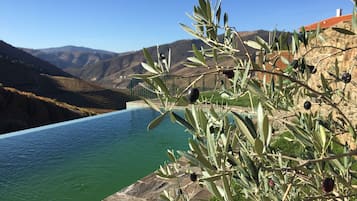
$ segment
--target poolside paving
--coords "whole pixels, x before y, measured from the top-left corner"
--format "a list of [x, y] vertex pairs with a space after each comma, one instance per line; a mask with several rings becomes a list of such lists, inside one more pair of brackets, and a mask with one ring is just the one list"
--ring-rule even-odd
[[162, 178], [158, 176], [154, 173], [150, 174], [131, 185], [108, 197], [102, 201], [153, 201], [161, 200], [160, 196], [165, 190], [172, 196], [178, 200], [208, 200], [212, 197], [211, 193], [201, 186], [198, 182], [194, 182], [190, 180], [190, 172], [194, 172], [200, 177], [200, 169], [197, 167], [191, 168], [185, 159], [180, 159], [178, 163], [179, 165], [179, 171], [175, 174], [178, 178], [166, 179]]

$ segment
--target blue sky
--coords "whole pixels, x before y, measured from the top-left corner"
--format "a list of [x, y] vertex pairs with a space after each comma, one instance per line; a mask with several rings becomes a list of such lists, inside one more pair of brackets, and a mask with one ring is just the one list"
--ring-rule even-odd
[[[30, 48], [44, 48], [71, 45], [81, 46], [118, 52], [138, 50], [144, 47], [167, 43], [182, 39], [193, 38], [179, 27], [179, 23], [192, 24], [186, 13], [192, 13], [193, 7], [199, 0], [0, 0], [0, 39], [15, 46]], [[300, 0], [296, 1], [284, 0], [222, 0], [222, 9], [229, 14], [230, 25], [241, 31], [247, 31], [260, 29], [271, 30], [276, 29], [290, 31], [298, 29], [301, 25], [306, 25], [335, 15], [336, 8], [342, 8], [344, 14], [351, 13], [353, 8], [352, 0]]]

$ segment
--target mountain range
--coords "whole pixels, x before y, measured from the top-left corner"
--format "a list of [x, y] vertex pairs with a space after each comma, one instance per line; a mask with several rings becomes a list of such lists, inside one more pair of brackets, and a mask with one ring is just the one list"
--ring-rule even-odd
[[[7, 108], [0, 111], [0, 117], [4, 117], [0, 125], [0, 129], [5, 131], [21, 129], [80, 117], [114, 110], [125, 109], [127, 101], [134, 100], [127, 92], [117, 90], [107, 89], [93, 83], [87, 82], [61, 70], [54, 65], [42, 60], [8, 44], [4, 41], [0, 41], [0, 90], [1, 88], [0, 98], [1, 108]], [[48, 118], [43, 118], [48, 112], [48, 108], [51, 108], [51, 115], [47, 115]], [[34, 117], [23, 119], [24, 116]], [[73, 108], [76, 108], [77, 112], [73, 112]], [[4, 126], [5, 118], [7, 123]], [[89, 111], [87, 112], [78, 112], [79, 111]], [[36, 118], [37, 116], [42, 118]]]
[[[70, 46], [42, 49], [17, 48], [0, 40], [0, 107], [4, 109], [0, 113], [0, 117], [8, 120], [0, 122], [0, 133], [20, 129], [96, 114], [125, 108], [125, 102], [136, 99], [128, 94], [128, 88], [130, 81], [130, 75], [144, 73], [141, 63], [146, 61], [142, 50], [119, 53], [82, 47]], [[207, 68], [183, 68], [187, 58], [192, 56], [192, 44], [199, 48], [206, 47], [202, 40], [180, 40], [170, 43], [145, 48], [155, 58], [157, 51], [167, 57], [169, 48], [172, 54], [170, 74], [184, 76], [204, 72]], [[246, 32], [239, 32], [243, 40], [255, 40], [257, 35], [265, 40], [269, 40], [270, 32], [262, 30]], [[205, 81], [213, 84], [218, 80], [208, 79]], [[248, 48], [249, 54], [254, 55], [255, 50]], [[230, 61], [225, 59], [226, 65], [235, 65]], [[177, 85], [186, 85], [185, 81], [181, 80]], [[242, 44], [237, 44], [239, 49], [243, 50]], [[244, 56], [246, 52], [242, 51], [238, 56]]]
[[1, 40], [0, 41], [0, 57], [2, 61], [8, 61], [14, 64], [26, 66], [30, 69], [39, 72], [37, 73], [42, 73], [50, 75], [54, 75], [66, 77], [73, 77], [73, 76], [59, 69], [54, 65], [51, 63], [36, 57], [10, 45]]
[[[127, 78], [132, 74], [143, 73], [143, 69], [141, 66], [141, 62], [145, 61], [142, 50], [120, 53], [120, 54], [103, 51], [71, 46], [64, 46], [66, 47], [32, 50], [24, 49], [29, 53], [60, 67], [66, 72], [81, 79], [96, 83], [102, 86], [110, 88], [118, 88], [122, 89], [128, 87], [131, 80]], [[185, 75], [206, 70], [201, 68], [192, 69], [183, 68], [183, 64], [186, 62], [186, 58], [192, 55], [192, 44], [195, 44], [198, 48], [207, 46], [200, 40], [190, 39], [192, 40], [179, 40], [172, 43], [159, 45], [159, 51], [162, 53], [167, 54], [169, 49], [171, 49], [172, 55], [171, 73], [174, 74]], [[265, 40], [269, 40], [269, 31], [261, 30], [254, 31], [240, 32], [240, 34], [243, 40], [255, 40], [256, 36], [259, 36]], [[147, 47], [150, 54], [154, 56], [157, 54], [157, 46]], [[238, 49], [243, 50], [242, 44], [238, 44]], [[254, 49], [249, 49], [250, 53], [254, 54]], [[242, 51], [241, 56], [244, 56], [244, 51]]]
[[62, 69], [71, 68], [79, 68], [99, 62], [101, 60], [109, 59], [117, 55], [117, 53], [102, 50], [98, 50], [89, 48], [73, 46], [63, 46], [65, 47], [51, 48], [41, 49], [37, 49], [21, 48], [26, 52], [32, 55], [41, 59], [49, 62], [58, 67]]

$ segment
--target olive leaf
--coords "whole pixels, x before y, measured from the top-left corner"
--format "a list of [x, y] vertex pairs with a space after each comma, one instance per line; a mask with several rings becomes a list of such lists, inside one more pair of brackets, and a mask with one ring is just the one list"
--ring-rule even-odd
[[147, 65], [152, 68], [155, 66], [154, 62], [150, 54], [146, 48], [143, 49], [144, 56], [147, 62]]
[[355, 33], [349, 30], [342, 28], [336, 27], [332, 27], [332, 29], [340, 33], [348, 35], [355, 35]]
[[254, 146], [255, 150], [258, 155], [262, 155], [264, 149], [264, 145], [262, 141], [258, 138], [256, 138], [255, 141]]
[[206, 155], [204, 155], [199, 146], [197, 142], [192, 139], [189, 139], [189, 145], [192, 151], [196, 154], [197, 154], [196, 157], [199, 162], [204, 166], [210, 169], [214, 169], [213, 168], [210, 162], [206, 159]]
[[148, 124], [147, 129], [148, 130], [150, 130], [156, 127], [162, 122], [164, 118], [167, 114], [169, 112], [166, 112], [157, 117]]
[[254, 49], [260, 50], [264, 48], [258, 43], [258, 42], [250, 40], [243, 42], [250, 47]]
[[268, 118], [264, 113], [264, 111], [262, 105], [259, 103], [257, 111], [257, 122], [260, 135], [260, 138], [263, 143], [264, 141], [264, 145], [267, 145], [268, 139], [270, 134], [269, 133], [269, 122]]
[[257, 37], [256, 35], [256, 42], [267, 52], [271, 52], [271, 48], [270, 50], [268, 43], [258, 35]]
[[152, 73], [156, 74], [160, 73], [156, 70], [155, 69], [155, 68], [151, 66], [146, 63], [142, 62], [141, 64], [144, 69]]
[[246, 136], [248, 141], [253, 145], [255, 144], [255, 140], [243, 119], [242, 118], [241, 116], [233, 111], [231, 112], [234, 114], [237, 125], [237, 126], [242, 133]]
[[325, 149], [326, 145], [326, 137], [327, 139], [326, 134], [326, 132], [324, 127], [320, 125], [319, 127], [320, 131], [320, 136], [319, 134], [321, 142], [321, 143], [323, 150]]
[[167, 150], [167, 154], [171, 162], [176, 162], [176, 158], [174, 153], [173, 150]]
[[[187, 60], [188, 60], [194, 64], [196, 66], [206, 66], [206, 64], [197, 58], [195, 57], [188, 57]], [[191, 65], [193, 64], [189, 64], [187, 65]]]
[[170, 113], [174, 118], [175, 120], [185, 127], [191, 131], [194, 131], [195, 130], [192, 125], [180, 116], [174, 112], [173, 111]]

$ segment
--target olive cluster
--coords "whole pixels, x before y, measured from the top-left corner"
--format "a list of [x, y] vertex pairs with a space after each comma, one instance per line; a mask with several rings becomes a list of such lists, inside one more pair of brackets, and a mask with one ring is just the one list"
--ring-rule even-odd
[[315, 74], [317, 72], [317, 68], [315, 66], [306, 64], [304, 59], [299, 59], [301, 60], [293, 60], [290, 64], [291, 67], [301, 72], [302, 73], [304, 73], [306, 69], [310, 72], [308, 73]]

